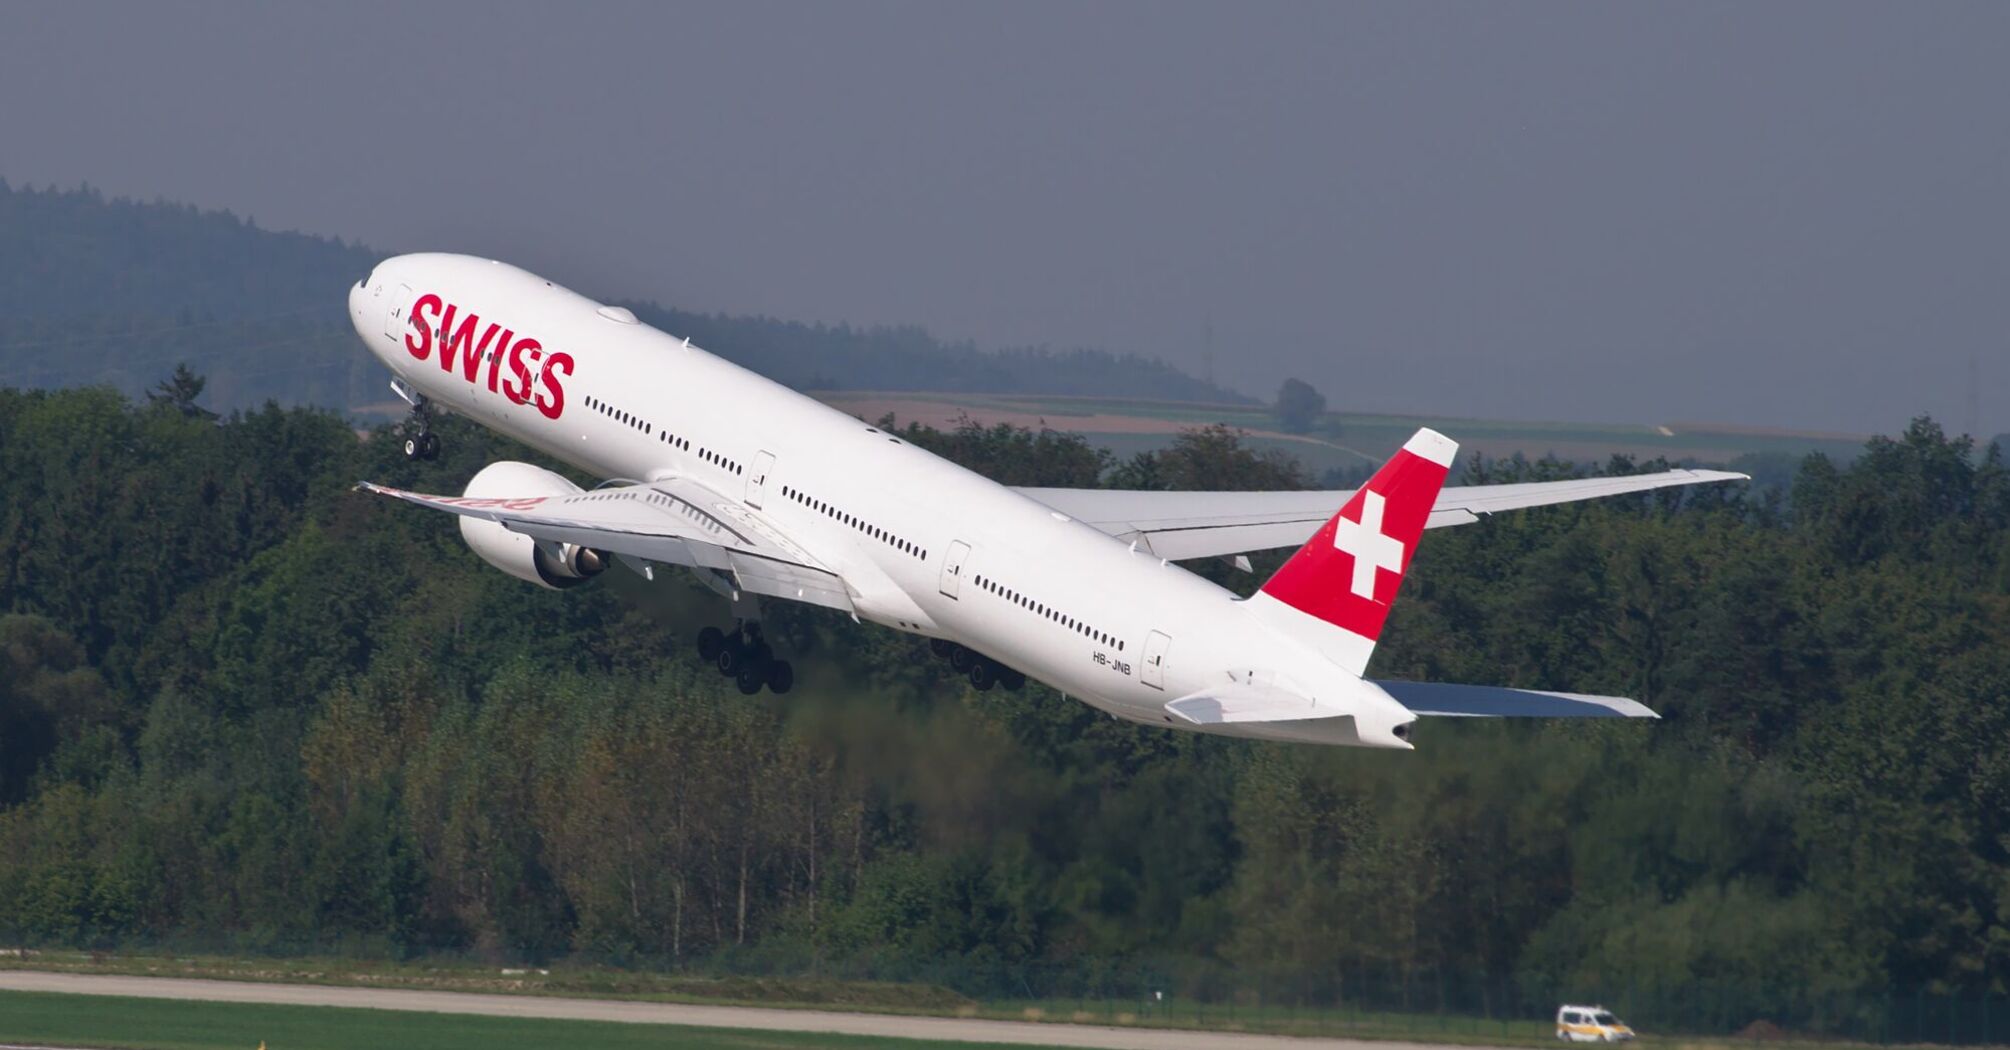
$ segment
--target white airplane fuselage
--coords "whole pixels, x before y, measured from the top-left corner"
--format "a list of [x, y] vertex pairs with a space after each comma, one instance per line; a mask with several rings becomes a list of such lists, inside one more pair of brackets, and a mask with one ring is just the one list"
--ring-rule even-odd
[[[1121, 718], [1173, 725], [1166, 702], [1253, 672], [1288, 677], [1331, 716], [1285, 732], [1262, 724], [1210, 727], [1225, 734], [1407, 748], [1398, 730], [1415, 716], [1311, 647], [1251, 615], [1232, 592], [867, 424], [548, 281], [506, 264], [447, 253], [388, 258], [349, 293], [352, 321], [366, 345], [405, 383], [432, 402], [598, 477], [645, 482], [683, 476], [748, 506], [850, 586], [858, 616], [903, 631], [952, 640]], [[470, 339], [451, 356], [442, 350], [471, 313], [480, 319]], [[465, 368], [467, 347], [478, 354], [472, 374]], [[479, 338], [493, 324], [502, 330], [488, 343]]]

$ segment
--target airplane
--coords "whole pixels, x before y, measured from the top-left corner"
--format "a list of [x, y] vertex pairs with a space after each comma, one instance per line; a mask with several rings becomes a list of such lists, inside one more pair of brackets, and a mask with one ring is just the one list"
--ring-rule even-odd
[[[347, 295], [354, 328], [413, 412], [405, 453], [416, 460], [438, 455], [433, 413], [455, 412], [605, 481], [589, 491], [538, 465], [502, 460], [477, 471], [459, 495], [422, 494], [362, 481], [357, 488], [456, 515], [467, 546], [496, 569], [540, 587], [580, 585], [617, 563], [653, 580], [659, 567], [684, 567], [731, 602], [735, 626], [699, 631], [697, 651], [747, 694], [790, 689], [794, 668], [765, 641], [758, 622], [761, 599], [805, 602], [921, 637], [977, 690], [1021, 687], [1029, 676], [1120, 719], [1177, 729], [1275, 741], [1407, 749], [1418, 717], [1659, 717], [1632, 699], [1498, 687], [1369, 679], [1370, 657], [1424, 531], [1507, 510], [1747, 477], [1711, 469], [1491, 486], [1446, 486], [1457, 443], [1421, 428], [1358, 491], [1178, 492], [1005, 487], [640, 321], [627, 308], [603, 304], [511, 265], [464, 255], [425, 253], [386, 258]], [[1177, 563], [1295, 547], [1297, 551], [1247, 599]]]

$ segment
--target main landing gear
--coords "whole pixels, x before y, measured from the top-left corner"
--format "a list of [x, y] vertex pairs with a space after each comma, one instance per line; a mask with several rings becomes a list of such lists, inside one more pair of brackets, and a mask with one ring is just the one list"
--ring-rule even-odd
[[700, 657], [723, 675], [733, 679], [741, 693], [752, 696], [765, 687], [778, 695], [787, 693], [792, 687], [794, 678], [792, 665], [786, 660], [776, 658], [763, 637], [758, 623], [744, 622], [730, 634], [716, 627], [705, 627], [697, 635], [697, 647]]
[[441, 445], [439, 437], [430, 430], [431, 414], [431, 403], [421, 395], [416, 395], [408, 428], [417, 428], [406, 436], [403, 447], [407, 460], [432, 460], [438, 457]]
[[961, 645], [942, 639], [930, 639], [930, 649], [937, 656], [945, 659], [954, 671], [967, 677], [972, 687], [981, 692], [1000, 685], [1010, 691], [1019, 691], [1027, 681], [1023, 673], [998, 663]]

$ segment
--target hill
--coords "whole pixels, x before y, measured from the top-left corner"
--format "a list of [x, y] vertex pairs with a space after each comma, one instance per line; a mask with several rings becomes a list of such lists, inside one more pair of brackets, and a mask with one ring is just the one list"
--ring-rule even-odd
[[[313, 404], [366, 415], [385, 411], [384, 371], [358, 348], [344, 313], [343, 291], [385, 253], [341, 240], [266, 230], [247, 217], [162, 201], [111, 199], [87, 186], [72, 190], [15, 188], [0, 180], [0, 367], [13, 383], [34, 388], [108, 384], [130, 395], [146, 388], [182, 360], [210, 376], [209, 405], [225, 411], [263, 403]], [[1087, 395], [1117, 383], [1145, 398], [1247, 401], [1152, 359], [1085, 349], [1026, 348], [985, 351], [968, 342], [945, 342], [914, 326], [860, 328], [698, 312], [654, 303], [627, 303], [646, 320], [782, 382], [799, 387], [942, 390]]]

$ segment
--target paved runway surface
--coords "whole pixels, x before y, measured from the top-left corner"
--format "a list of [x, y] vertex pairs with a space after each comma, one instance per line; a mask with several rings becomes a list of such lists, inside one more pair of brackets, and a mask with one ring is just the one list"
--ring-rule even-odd
[[682, 1025], [754, 1030], [835, 1033], [865, 1036], [1125, 1050], [1474, 1050], [1421, 1044], [1207, 1032], [801, 1010], [411, 990], [0, 970], [0, 989], [151, 998], [338, 1007]]

